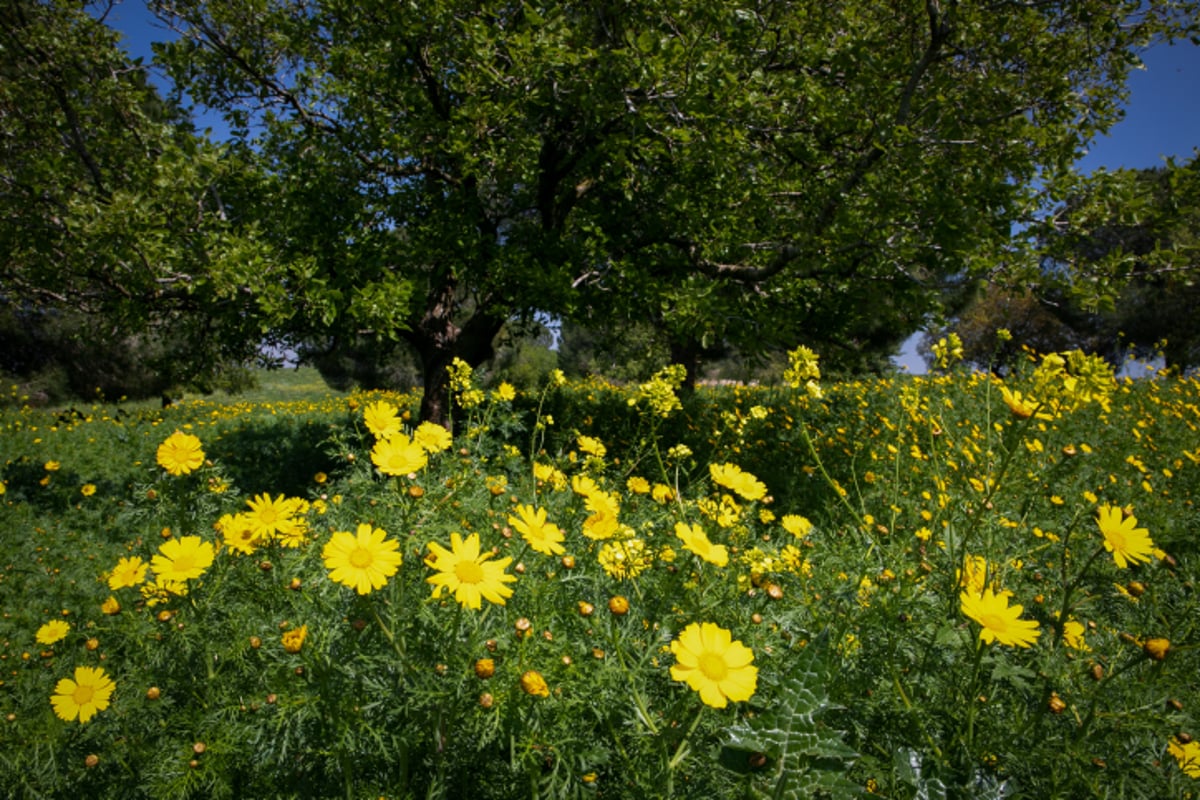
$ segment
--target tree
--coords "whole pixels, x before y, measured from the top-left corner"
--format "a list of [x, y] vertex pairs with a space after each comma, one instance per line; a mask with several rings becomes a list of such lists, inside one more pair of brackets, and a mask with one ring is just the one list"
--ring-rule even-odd
[[1162, 354], [1169, 365], [1185, 370], [1200, 364], [1200, 326], [1193, 311], [1200, 298], [1200, 155], [1181, 165], [1172, 160], [1158, 169], [1108, 171], [1074, 183], [1053, 214], [1028, 231], [1041, 258], [1042, 279], [1036, 293], [1071, 332], [1082, 346], [1103, 354], [1116, 364], [1131, 350], [1140, 355]]
[[265, 0], [235, 4], [185, 0], [155, 0], [154, 7], [183, 37], [160, 51], [175, 78], [199, 102], [222, 111], [274, 177], [263, 229], [298, 268], [280, 280], [278, 299], [294, 310], [285, 329], [298, 335], [331, 330], [409, 341], [421, 358], [425, 385], [422, 416], [441, 419], [446, 409], [445, 366], [456, 356], [476, 365], [491, 355], [494, 336], [509, 319], [527, 319], [540, 309], [590, 325], [650, 320], [665, 333], [675, 357], [689, 360], [704, 346], [724, 341], [747, 351], [803, 340], [865, 354], [898, 341], [934, 309], [943, 287], [988, 264], [1035, 201], [1031, 181], [1067, 170], [1081, 147], [1114, 121], [1138, 47], [1194, 27], [1195, 2], [944, 3], [710, 2], [646, 0], [538, 3], [431, 1], [411, 3]]
[[[60, 320], [77, 320], [76, 335], [92, 337], [85, 349], [95, 354], [97, 342], [128, 342], [139, 337], [188, 345], [158, 351], [173, 355], [158, 362], [165, 384], [205, 379], [230, 361], [241, 361], [252, 355], [262, 331], [239, 291], [245, 275], [266, 263], [262, 248], [236, 226], [236, 209], [223, 201], [219, 187], [244, 171], [246, 165], [230, 165], [221, 150], [196, 137], [182, 112], [147, 83], [145, 70], [117, 47], [117, 35], [78, 3], [7, 0], [0, 9], [0, 307], [35, 327], [42, 322], [61, 329]], [[241, 276], [235, 286], [223, 279], [229, 274]]]

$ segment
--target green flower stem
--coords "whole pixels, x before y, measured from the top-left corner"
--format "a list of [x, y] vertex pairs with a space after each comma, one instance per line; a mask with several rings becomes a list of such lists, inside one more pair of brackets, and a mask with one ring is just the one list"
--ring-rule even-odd
[[687, 756], [690, 751], [688, 747], [688, 741], [696, 729], [706, 709], [702, 704], [698, 709], [692, 721], [680, 741], [673, 755], [667, 765], [669, 773], [673, 772]]
[[654, 723], [645, 700], [638, 688], [629, 669], [622, 649], [621, 649], [618, 636], [613, 635], [611, 639], [611, 645], [616, 656], [622, 672], [630, 688], [639, 717], [651, 734], [657, 736], [660, 731]]
[[966, 699], [967, 703], [967, 712], [965, 722], [965, 737], [961, 739], [968, 760], [973, 749], [975, 719], [978, 705], [979, 685], [982, 657], [986, 645], [981, 639], [977, 639], [972, 674]]
[[839, 485], [827, 471], [819, 455], [808, 431], [807, 426], [802, 424], [800, 428], [801, 434], [811, 456], [816, 463], [817, 468], [825, 481], [833, 490], [838, 499], [842, 503], [855, 519], [859, 527], [865, 524], [859, 511], [852, 506]]
[[[950, 564], [961, 564], [962, 556], [967, 552], [968, 544], [981, 525], [984, 517], [983, 512], [988, 509], [1003, 483], [1006, 474], [1018, 449], [1016, 446], [1010, 446], [1004, 456], [994, 478], [986, 488], [984, 495], [974, 509], [969, 513], [970, 521], [966, 531], [959, 540], [959, 546], [955, 548], [953, 539], [950, 540]], [[947, 618], [953, 617], [958, 591], [963, 585], [965, 575], [960, 568], [960, 574], [948, 597], [949, 608]], [[1015, 434], [1013, 438], [1014, 443], [1019, 442], [1036, 417], [1037, 412], [1043, 405], [1039, 405], [1029, 417], [1024, 419], [1018, 427], [1014, 427]]]

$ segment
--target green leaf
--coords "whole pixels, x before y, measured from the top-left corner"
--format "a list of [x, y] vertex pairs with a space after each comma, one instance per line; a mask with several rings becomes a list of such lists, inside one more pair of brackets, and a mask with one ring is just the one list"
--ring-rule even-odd
[[797, 651], [793, 667], [777, 689], [775, 704], [767, 711], [742, 720], [732, 727], [719, 759], [722, 765], [738, 773], [755, 776], [752, 780], [757, 796], [777, 798], [807, 798], [820, 791], [834, 798], [862, 796], [863, 790], [845, 777], [845, 771], [858, 754], [843, 742], [840, 733], [824, 724], [820, 718], [831, 707], [826, 689], [830, 673], [824, 658], [828, 646], [827, 633], [823, 634], [807, 646]]

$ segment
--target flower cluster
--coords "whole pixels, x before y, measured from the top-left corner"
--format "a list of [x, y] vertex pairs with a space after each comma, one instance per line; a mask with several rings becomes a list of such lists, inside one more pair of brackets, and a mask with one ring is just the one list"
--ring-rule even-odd
[[686, 369], [681, 365], [671, 365], [660, 370], [648, 381], [639, 385], [627, 401], [630, 406], [644, 404], [648, 406], [652, 414], [664, 418], [681, 409], [682, 405], [676, 393], [686, 377]]
[[809, 397], [819, 400], [823, 395], [819, 382], [821, 375], [818, 364], [819, 356], [808, 347], [800, 346], [788, 353], [789, 364], [783, 374], [783, 379], [786, 384], [794, 389], [804, 388]]

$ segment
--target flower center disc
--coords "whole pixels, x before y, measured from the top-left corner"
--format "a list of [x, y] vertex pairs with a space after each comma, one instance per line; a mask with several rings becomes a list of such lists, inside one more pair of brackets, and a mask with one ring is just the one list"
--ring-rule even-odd
[[348, 559], [351, 565], [359, 569], [363, 569], [371, 565], [373, 561], [373, 555], [368, 549], [361, 547], [357, 547], [350, 552]]
[[458, 562], [453, 570], [460, 582], [468, 584], [477, 584], [483, 581], [484, 574], [482, 568], [476, 561], [463, 560]]
[[699, 657], [698, 662], [699, 669], [705, 676], [714, 681], [720, 681], [725, 679], [728, 674], [728, 667], [723, 657], [719, 654], [710, 652], [706, 652]]
[[87, 685], [78, 685], [72, 695], [72, 698], [76, 705], [82, 706], [88, 703], [93, 699], [94, 693], [94, 687]]
[[194, 568], [192, 556], [183, 555], [173, 560], [173, 567], [176, 572], [185, 573], [192, 571]]
[[1006, 621], [1003, 617], [996, 615], [983, 615], [980, 619], [981, 624], [986, 628], [995, 631], [1002, 631], [1007, 630], [1008, 626]]

